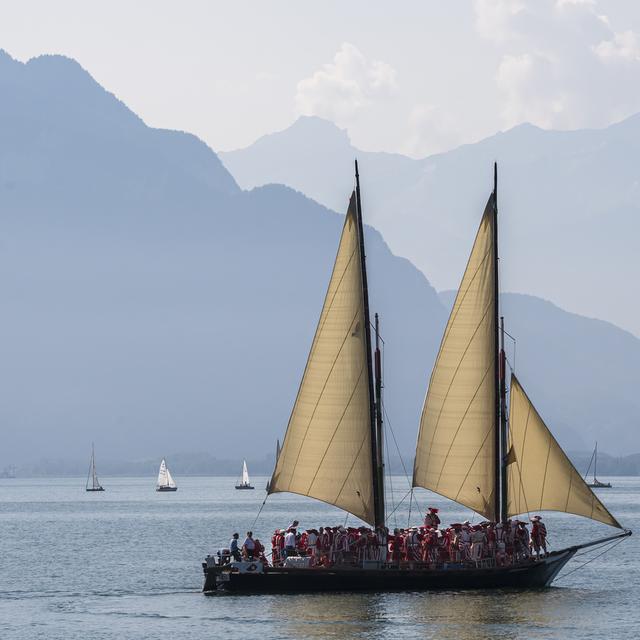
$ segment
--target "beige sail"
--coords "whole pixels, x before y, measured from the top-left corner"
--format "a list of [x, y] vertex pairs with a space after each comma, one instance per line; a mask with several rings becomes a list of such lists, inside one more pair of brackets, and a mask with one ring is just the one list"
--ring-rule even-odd
[[269, 493], [291, 492], [315, 498], [344, 509], [368, 523], [374, 522], [371, 451], [371, 405], [369, 393], [369, 376], [360, 243], [354, 192], [351, 198], [330, 283], [299, 391], [289, 422], [286, 434], [269, 487]]
[[529, 399], [516, 377], [512, 374], [510, 394], [510, 416], [509, 420], [510, 446], [508, 461], [508, 516], [534, 511], [553, 510], [584, 516], [616, 527], [622, 528], [582, 478], [551, 433]]
[[494, 201], [492, 195], [487, 204], [464, 275], [449, 318], [431, 378], [422, 414], [413, 475], [413, 485], [429, 489], [469, 507], [490, 519], [494, 519], [496, 374], [495, 367], [497, 310], [495, 306]]

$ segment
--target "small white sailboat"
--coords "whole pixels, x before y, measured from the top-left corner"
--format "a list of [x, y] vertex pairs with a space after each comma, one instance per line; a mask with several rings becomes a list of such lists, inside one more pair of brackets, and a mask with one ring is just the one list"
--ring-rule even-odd
[[[597, 475], [597, 442], [596, 442], [594, 451], [590, 460], [589, 465], [584, 477], [585, 481], [587, 481], [587, 486], [594, 488], [610, 488], [612, 487], [611, 483], [606, 483], [598, 480]], [[593, 463], [593, 480], [594, 481], [590, 482], [586, 479]]]
[[91, 492], [103, 492], [104, 488], [100, 484], [97, 475], [95, 462], [94, 446], [92, 442], [92, 451], [88, 475], [86, 485], [86, 491]]
[[160, 465], [157, 482], [156, 491], [165, 492], [173, 492], [177, 491], [177, 486], [169, 470], [165, 459], [163, 458]]
[[250, 481], [246, 461], [247, 460], [243, 460], [242, 481], [234, 487], [239, 490], [251, 490], [255, 488], [249, 483]]

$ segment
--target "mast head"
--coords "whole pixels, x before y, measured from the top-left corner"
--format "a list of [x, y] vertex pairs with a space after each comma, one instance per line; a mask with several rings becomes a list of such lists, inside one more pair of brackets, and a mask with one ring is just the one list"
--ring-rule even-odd
[[494, 188], [493, 190], [495, 198], [497, 195], [497, 161], [494, 161]]

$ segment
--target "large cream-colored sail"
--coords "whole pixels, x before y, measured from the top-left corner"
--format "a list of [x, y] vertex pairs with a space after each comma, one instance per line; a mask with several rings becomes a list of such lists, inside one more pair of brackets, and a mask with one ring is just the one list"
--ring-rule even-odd
[[508, 458], [508, 512], [510, 516], [532, 511], [551, 510], [581, 515], [616, 527], [622, 528], [582, 478], [549, 430], [524, 391], [514, 374], [511, 379], [509, 431], [511, 448]]
[[495, 219], [493, 194], [487, 204], [475, 241], [444, 335], [431, 378], [422, 414], [413, 475], [413, 485], [429, 489], [469, 507], [488, 518], [494, 520], [496, 399], [496, 327], [497, 317], [495, 283], [494, 230]]
[[330, 283], [299, 391], [289, 422], [286, 434], [269, 487], [269, 493], [290, 492], [312, 497], [339, 507], [373, 525], [374, 519], [371, 450], [371, 402], [369, 394], [369, 369], [368, 364], [362, 269], [355, 192], [351, 198]]

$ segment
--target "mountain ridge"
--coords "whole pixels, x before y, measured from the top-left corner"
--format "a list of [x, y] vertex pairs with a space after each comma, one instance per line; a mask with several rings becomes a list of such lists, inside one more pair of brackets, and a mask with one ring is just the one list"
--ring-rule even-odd
[[[0, 60], [0, 85], [8, 98], [0, 103], [0, 222], [0, 295], [4, 302], [0, 366], [0, 423], [7, 426], [0, 467], [27, 462], [44, 450], [51, 459], [69, 455], [84, 459], [88, 442], [94, 441], [102, 459], [147, 459], [181, 447], [226, 459], [228, 452], [258, 460], [283, 436], [321, 308], [344, 217], [282, 184], [242, 191], [212, 149], [189, 135], [99, 118], [92, 122], [93, 107], [78, 99], [88, 110], [78, 118], [61, 109], [54, 119], [43, 97], [54, 85], [62, 103], [74, 101], [75, 82], [66, 87], [57, 62], [45, 58], [37, 64], [49, 66], [49, 74], [32, 75], [21, 62], [8, 73]], [[428, 378], [448, 312], [427, 277], [405, 257], [394, 256], [381, 232], [366, 225], [365, 234], [372, 311], [380, 311], [385, 344], [385, 404], [402, 452], [412, 450]], [[580, 415], [558, 401], [558, 394], [543, 395], [544, 373], [533, 360], [523, 372], [538, 385], [534, 393], [564, 442], [590, 446], [580, 439]], [[619, 438], [621, 451], [634, 436], [633, 395], [622, 385], [621, 411], [603, 426]], [[549, 358], [545, 337], [546, 316], [527, 322], [522, 317], [535, 350]], [[336, 205], [344, 212], [353, 184], [353, 165], [349, 160], [347, 184]], [[619, 359], [621, 371], [632, 377], [631, 366], [617, 346], [608, 357]], [[363, 188], [363, 210], [367, 220], [374, 198]], [[601, 390], [592, 400], [603, 406], [606, 378], [600, 376]], [[574, 340], [570, 360], [577, 370]], [[129, 119], [118, 107], [110, 113]], [[110, 105], [113, 98], [98, 92]]]
[[[0, 325], [5, 336], [0, 377], [6, 391], [0, 402], [0, 421], [9, 427], [0, 465], [18, 464], [31, 453], [32, 441], [52, 456], [74, 451], [83, 456], [86, 441], [94, 441], [104, 456], [172, 450], [177, 437], [190, 446], [214, 451], [224, 442], [252, 442], [258, 448], [272, 449], [276, 437], [282, 437], [318, 317], [344, 218], [285, 186], [269, 186], [242, 192], [213, 151], [191, 135], [148, 128], [140, 119], [129, 127], [129, 113], [115, 106], [116, 121], [97, 117], [91, 125], [93, 106], [80, 98], [74, 109], [87, 109], [81, 116], [62, 108], [54, 116], [43, 98], [53, 86], [64, 95], [70, 63], [47, 57], [37, 63], [49, 67], [49, 74], [44, 82], [27, 64], [0, 65], [0, 87], [8, 97], [0, 105], [0, 227], [5, 232], [0, 253], [0, 294], [8, 306]], [[438, 343], [435, 333], [418, 331], [427, 319], [442, 325], [446, 313], [427, 278], [405, 259], [393, 257], [379, 232], [364, 228], [372, 278], [371, 301], [387, 323], [384, 336], [395, 348], [386, 361], [395, 383], [388, 389], [388, 405], [397, 407], [398, 422], [415, 423], [428, 367]], [[78, 82], [70, 82], [66, 95], [58, 97], [60, 104], [73, 102]], [[110, 110], [115, 98], [106, 91], [98, 94]], [[86, 72], [71, 64], [71, 75], [78, 74], [84, 86]], [[391, 320], [404, 312], [408, 319], [401, 324]]]
[[[640, 336], [640, 308], [623, 286], [627, 279], [640, 279], [640, 266], [633, 240], [640, 235], [640, 167], [640, 113], [602, 129], [548, 131], [526, 123], [476, 142], [420, 159], [374, 152], [365, 152], [345, 143], [345, 130], [323, 126], [322, 150], [316, 153], [317, 139], [310, 119], [297, 121], [285, 131], [260, 138], [261, 144], [219, 155], [242, 187], [268, 183], [288, 184], [333, 209], [337, 196], [348, 183], [345, 173], [356, 156], [360, 159], [362, 189], [367, 195], [366, 212], [372, 224], [382, 232], [393, 252], [409, 258], [440, 289], [453, 288], [473, 238], [482, 207], [492, 188], [492, 163], [498, 160], [501, 249], [504, 289], [530, 292], [579, 314], [607, 319]], [[593, 297], [594, 287], [601, 293]]]

